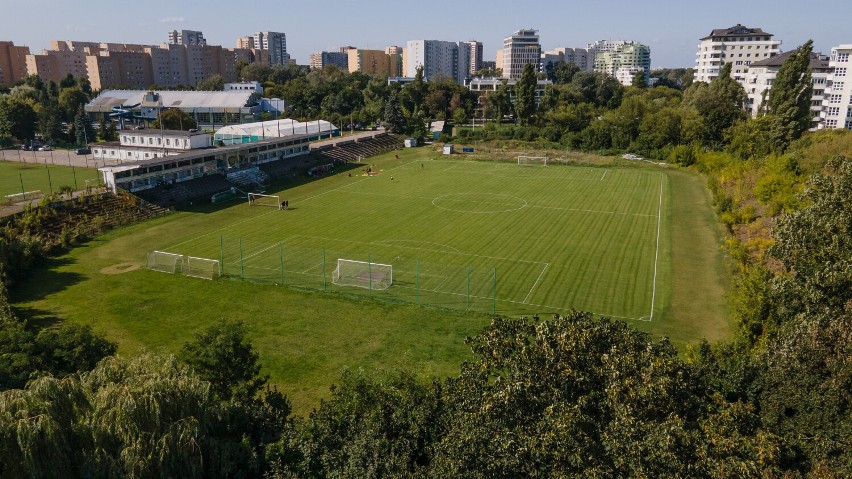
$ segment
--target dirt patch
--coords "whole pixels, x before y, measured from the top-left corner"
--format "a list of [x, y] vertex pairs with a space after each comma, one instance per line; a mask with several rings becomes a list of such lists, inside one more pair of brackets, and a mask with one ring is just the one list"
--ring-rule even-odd
[[102, 268], [98, 271], [102, 274], [108, 274], [112, 275], [116, 274], [120, 274], [132, 271], [139, 269], [142, 265], [139, 263], [135, 263], [130, 262], [126, 263], [121, 263]]

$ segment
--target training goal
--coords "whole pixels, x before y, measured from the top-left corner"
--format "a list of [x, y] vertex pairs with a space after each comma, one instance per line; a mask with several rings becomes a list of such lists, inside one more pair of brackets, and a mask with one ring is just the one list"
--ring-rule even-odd
[[274, 207], [278, 209], [282, 209], [281, 199], [279, 195], [271, 195], [256, 193], [247, 193], [248, 201], [250, 206], [265, 206]]
[[183, 269], [183, 255], [179, 254], [171, 253], [160, 251], [153, 251], [148, 254], [147, 261], [148, 269], [169, 273], [180, 273]]
[[377, 290], [384, 290], [389, 288], [392, 284], [392, 265], [343, 259], [338, 259], [337, 267], [332, 273], [332, 282], [337, 285], [346, 286], [351, 286], [368, 289]]
[[517, 156], [518, 165], [523, 166], [547, 166], [548, 157], [540, 156]]
[[205, 258], [189, 256], [185, 256], [185, 263], [184, 274], [187, 276], [213, 280], [220, 276], [220, 262], [217, 260]]

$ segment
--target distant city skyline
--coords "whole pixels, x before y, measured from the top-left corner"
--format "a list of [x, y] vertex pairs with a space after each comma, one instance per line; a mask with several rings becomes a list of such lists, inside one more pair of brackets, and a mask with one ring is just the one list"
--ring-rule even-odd
[[[287, 34], [287, 51], [299, 64], [308, 65], [311, 52], [335, 51], [343, 44], [365, 49], [383, 49], [390, 45], [405, 46], [408, 40], [481, 41], [484, 47], [484, 60], [492, 62], [504, 38], [519, 29], [539, 29], [543, 50], [561, 47], [581, 47], [598, 40], [634, 40], [650, 46], [652, 67], [693, 67], [699, 39], [715, 28], [726, 28], [738, 23], [763, 29], [782, 41], [781, 50], [787, 51], [813, 38], [815, 51], [828, 53], [833, 45], [852, 43], [852, 31], [847, 26], [852, 14], [852, 1], [831, 0], [821, 3], [818, 12], [799, 2], [780, 0], [769, 2], [718, 1], [698, 4], [677, 0], [650, 0], [643, 2], [612, 1], [606, 3], [545, 0], [525, 2], [499, 0], [483, 3], [434, 0], [425, 4], [383, 0], [328, 0], [319, 4], [311, 2], [243, 2], [239, 4], [214, 0], [198, 3], [151, 0], [82, 8], [79, 2], [56, 0], [23, 3], [0, 0], [0, 40], [28, 46], [34, 53], [50, 47], [51, 40], [70, 40], [121, 43], [166, 44], [169, 31], [184, 29], [202, 31], [209, 44], [233, 48], [238, 38], [254, 31], [278, 31]], [[808, 15], [798, 14], [804, 9], [811, 11]]]

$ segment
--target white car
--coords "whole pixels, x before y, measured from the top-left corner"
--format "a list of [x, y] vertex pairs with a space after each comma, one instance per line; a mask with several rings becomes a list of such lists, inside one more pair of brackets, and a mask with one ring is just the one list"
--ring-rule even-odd
[[52, 147], [48, 145], [45, 145], [38, 148], [38, 151], [51, 151], [52, 149]]

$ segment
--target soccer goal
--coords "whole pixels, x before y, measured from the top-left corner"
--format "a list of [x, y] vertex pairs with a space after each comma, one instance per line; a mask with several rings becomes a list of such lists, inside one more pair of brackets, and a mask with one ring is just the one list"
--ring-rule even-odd
[[147, 258], [148, 269], [169, 273], [180, 273], [183, 269], [183, 256], [184, 255], [159, 251], [152, 251]]
[[389, 288], [392, 284], [392, 265], [359, 261], [344, 259], [338, 259], [337, 267], [332, 273], [332, 282], [337, 285], [346, 286], [351, 286], [375, 290], [384, 290]]
[[518, 165], [523, 166], [547, 166], [548, 157], [538, 156], [517, 156]]
[[185, 263], [184, 274], [187, 276], [213, 280], [220, 276], [220, 263], [218, 260], [189, 256], [185, 256]]
[[256, 193], [247, 193], [248, 201], [250, 206], [265, 206], [274, 207], [278, 209], [282, 209], [281, 201], [279, 195], [271, 195]]

